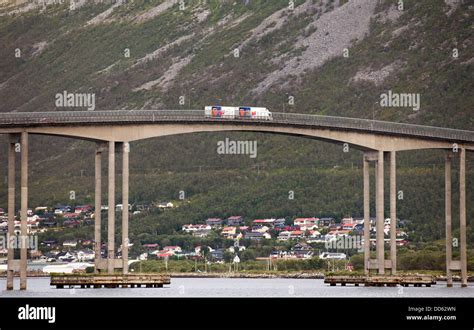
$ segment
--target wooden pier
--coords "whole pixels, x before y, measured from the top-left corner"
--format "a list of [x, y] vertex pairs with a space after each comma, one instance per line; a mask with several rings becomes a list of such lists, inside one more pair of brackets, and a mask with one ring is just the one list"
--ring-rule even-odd
[[114, 275], [106, 274], [103, 275], [99, 274], [75, 274], [71, 275], [67, 274], [52, 274], [51, 276], [50, 285], [60, 288], [68, 287], [70, 288], [78, 286], [82, 288], [138, 288], [142, 287], [147, 288], [161, 288], [166, 284], [170, 284], [170, 276], [159, 274], [129, 274], [125, 275], [121, 274]]
[[429, 287], [436, 284], [433, 276], [429, 275], [421, 275], [399, 276], [394, 276], [390, 275], [384, 276], [353, 276], [334, 275], [330, 276], [326, 276], [323, 282], [331, 285], [329, 286], [335, 286], [339, 283], [341, 286], [345, 286], [348, 284], [356, 286], [362, 285], [367, 286], [390, 286], [388, 287], [402, 286], [407, 287], [411, 285], [415, 287], [419, 287], [424, 286]]

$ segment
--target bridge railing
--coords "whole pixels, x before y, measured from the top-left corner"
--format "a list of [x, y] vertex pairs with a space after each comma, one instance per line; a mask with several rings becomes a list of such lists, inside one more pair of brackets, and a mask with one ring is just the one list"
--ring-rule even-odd
[[393, 134], [462, 141], [474, 142], [474, 131], [468, 131], [436, 127], [362, 119], [306, 114], [284, 113], [272, 112], [273, 120], [236, 118], [238, 119], [205, 118], [204, 110], [115, 110], [111, 111], [68, 111], [21, 113], [0, 113], [0, 127], [65, 124], [79, 123], [84, 124], [117, 123], [136, 123], [168, 121], [203, 122], [207, 121], [216, 122], [242, 122], [283, 124], [322, 127], [335, 128], [362, 131], [377, 132], [384, 134]]

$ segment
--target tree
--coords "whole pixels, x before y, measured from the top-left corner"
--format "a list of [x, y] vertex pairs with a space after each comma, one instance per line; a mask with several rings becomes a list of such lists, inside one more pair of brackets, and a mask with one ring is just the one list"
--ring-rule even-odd
[[234, 255], [234, 254], [229, 251], [225, 251], [223, 255], [224, 261], [227, 263], [231, 263], [233, 261]]
[[200, 252], [202, 256], [206, 261], [209, 255], [210, 251], [210, 250], [208, 246], [201, 246], [201, 252]]
[[241, 261], [248, 261], [255, 260], [255, 254], [253, 250], [254, 249], [245, 249], [247, 250], [243, 251], [240, 257], [241, 259]]

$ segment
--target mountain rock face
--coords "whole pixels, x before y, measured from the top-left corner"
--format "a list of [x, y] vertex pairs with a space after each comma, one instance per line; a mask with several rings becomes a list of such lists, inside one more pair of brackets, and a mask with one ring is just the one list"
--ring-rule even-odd
[[[472, 25], [473, 7], [466, 1], [404, 1], [401, 6], [396, 0], [374, 1], [370, 0], [336, 1], [323, 0], [275, 1], [252, 0], [244, 1], [85, 1], [45, 0], [41, 1], [3, 1], [0, 7], [2, 55], [0, 86], [0, 111], [55, 111], [54, 95], [62, 90], [94, 92], [98, 98], [96, 109], [124, 109], [199, 108], [213, 103], [265, 105], [275, 111], [306, 112], [372, 118], [374, 109], [381, 93], [389, 89], [421, 94], [422, 106], [418, 113], [405, 109], [376, 108], [376, 118], [452, 127], [468, 128], [474, 123], [468, 112], [472, 103], [472, 93], [462, 93], [472, 89], [472, 62], [474, 57], [472, 43]], [[288, 96], [293, 96], [294, 104], [288, 104]]]
[[[380, 0], [209, 0], [93, 1], [81, 0], [3, 1], [0, 8], [0, 111], [8, 112], [72, 110], [55, 106], [55, 95], [62, 92], [95, 94], [95, 110], [126, 109], [201, 109], [211, 104], [264, 106], [275, 112], [309, 113], [375, 119], [473, 130], [474, 78], [473, 15], [474, 7], [469, 1], [455, 0]], [[206, 196], [210, 195], [223, 200], [220, 209], [234, 212], [258, 208], [275, 198], [277, 190], [288, 194], [288, 190], [303, 189], [305, 202], [297, 205], [281, 204], [280, 215], [300, 214], [315, 215], [324, 212], [361, 213], [361, 189], [355, 181], [346, 202], [351, 206], [332, 205], [312, 189], [307, 190], [305, 177], [315, 170], [355, 164], [360, 166], [361, 154], [355, 151], [343, 155], [341, 146], [295, 138], [257, 134], [220, 133], [169, 137], [132, 144], [131, 164], [135, 182], [131, 192], [135, 201], [173, 199], [182, 188], [199, 201], [202, 207], [212, 207]], [[77, 190], [84, 201], [93, 199], [93, 146], [85, 142], [47, 137], [33, 137], [32, 142], [33, 200], [39, 202], [62, 201], [70, 190]], [[216, 141], [226, 138], [258, 140], [258, 156], [256, 160], [238, 156], [223, 156], [216, 153]], [[380, 103], [381, 94], [389, 92], [420, 94], [420, 107], [415, 110], [411, 107], [383, 107]], [[402, 164], [442, 164], [442, 153], [410, 153], [400, 156]], [[414, 199], [401, 206], [401, 216], [420, 218]], [[245, 189], [262, 194], [260, 198], [242, 204]], [[353, 183], [329, 175], [320, 180], [338, 180], [337, 190]], [[219, 171], [230, 178], [218, 185], [213, 181]], [[267, 170], [272, 179], [254, 176], [258, 168]], [[442, 177], [436, 172], [438, 185]], [[224, 200], [224, 195], [237, 196]], [[1, 185], [0, 194], [6, 194]]]

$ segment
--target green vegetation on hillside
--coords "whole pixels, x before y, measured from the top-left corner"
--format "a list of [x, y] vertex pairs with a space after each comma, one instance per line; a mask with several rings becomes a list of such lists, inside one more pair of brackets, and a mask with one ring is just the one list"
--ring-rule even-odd
[[[44, 12], [37, 11], [0, 17], [0, 111], [55, 111], [54, 95], [64, 90], [96, 93], [97, 109], [142, 108], [173, 109], [200, 108], [213, 103], [263, 105], [276, 112], [310, 113], [386, 120], [467, 129], [473, 129], [474, 82], [473, 78], [472, 12], [464, 2], [447, 18], [445, 1], [404, 1], [405, 9], [398, 19], [384, 21], [374, 16], [367, 37], [349, 49], [349, 58], [335, 57], [320, 67], [272, 86], [269, 90], [259, 95], [250, 93], [267, 75], [281, 68], [272, 60], [283, 55], [299, 56], [303, 49], [294, 47], [296, 41], [315, 32], [305, 28], [317, 17], [338, 8], [317, 6], [296, 17], [289, 14], [284, 24], [261, 38], [242, 45], [265, 18], [288, 5], [288, 1], [209, 1], [205, 8], [191, 1], [185, 11], [179, 11], [177, 6], [146, 22], [128, 20], [162, 2], [154, 0], [130, 2], [113, 12], [110, 23], [86, 26], [87, 21], [109, 8], [106, 4], [89, 4], [71, 13], [66, 5], [47, 6]], [[342, 153], [342, 146], [292, 137], [245, 133], [201, 133], [135, 142], [131, 146], [131, 199], [133, 203], [176, 201], [180, 190], [186, 192], [186, 202], [176, 209], [133, 217], [131, 223], [131, 241], [152, 242], [166, 239], [172, 242], [181, 224], [202, 221], [207, 217], [240, 214], [250, 219], [254, 217], [333, 216], [337, 218], [362, 215], [361, 152], [351, 148], [349, 153]], [[33, 136], [31, 140], [30, 177], [30, 205], [65, 203], [89, 203], [93, 201], [93, 143], [53, 137]], [[443, 156], [442, 151], [412, 151], [398, 154], [399, 175], [397, 189], [404, 191], [404, 199], [398, 202], [398, 217], [410, 220], [409, 228], [416, 243], [441, 239], [444, 233]], [[387, 91], [421, 93], [421, 109], [417, 112], [407, 108], [382, 108], [377, 105], [381, 93]], [[258, 141], [258, 158], [216, 154], [216, 142], [226, 138]], [[163, 77], [172, 64], [189, 57], [191, 61], [174, 78], [167, 88], [155, 87], [149, 90], [132, 91], [142, 84]], [[378, 85], [365, 81], [354, 82], [353, 78], [360, 71], [376, 71], [394, 63], [401, 64]], [[469, 245], [473, 242], [473, 156], [468, 154], [468, 205]], [[183, 37], [189, 37], [164, 51], [159, 58], [133, 68], [135, 61]], [[384, 0], [377, 5], [376, 14], [381, 16], [396, 3], [392, 0]], [[92, 237], [91, 228], [87, 227], [63, 234], [73, 237]], [[0, 184], [0, 207], [6, 204], [6, 186]], [[209, 9], [209, 15], [202, 21], [196, 20], [196, 13]], [[36, 55], [34, 45], [46, 41], [46, 47]], [[68, 201], [70, 190], [76, 191], [77, 201]], [[5, 155], [6, 143], [2, 136], [0, 154]], [[453, 47], [459, 49], [459, 58], [452, 58]], [[295, 200], [288, 200], [289, 190], [295, 191]], [[14, 57], [16, 47], [22, 50], [21, 58]], [[235, 58], [232, 52], [240, 47], [240, 57]], [[294, 96], [295, 105], [288, 104], [288, 96]], [[1, 157], [2, 169], [6, 168], [6, 158]], [[130, 49], [130, 58], [124, 56], [124, 49]], [[185, 96], [185, 104], [179, 104], [179, 96]], [[459, 219], [454, 205], [454, 219]], [[297, 7], [305, 1], [295, 1]], [[121, 190], [117, 187], [117, 202]], [[453, 200], [458, 200], [455, 188]]]

